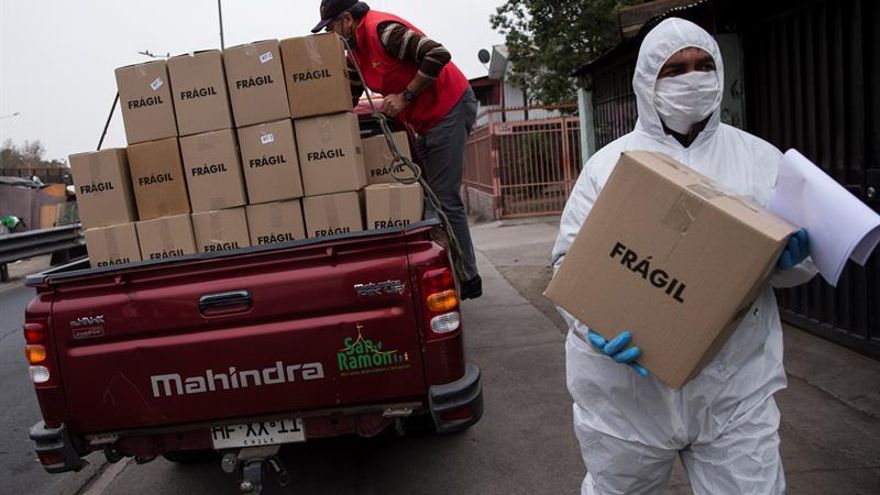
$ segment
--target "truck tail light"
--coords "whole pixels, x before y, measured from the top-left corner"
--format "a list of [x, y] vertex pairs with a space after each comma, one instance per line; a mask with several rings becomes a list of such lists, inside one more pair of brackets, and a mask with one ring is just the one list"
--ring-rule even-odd
[[46, 366], [29, 366], [29, 372], [33, 383], [40, 385], [46, 384], [50, 381], [52, 377], [48, 367]]
[[460, 315], [457, 311], [455, 312], [446, 313], [432, 318], [430, 325], [433, 333], [440, 334], [447, 334], [456, 331], [460, 326], [461, 320]]
[[25, 350], [25, 355], [30, 366], [29, 373], [32, 381], [35, 385], [48, 386], [54, 386], [52, 361], [47, 342], [46, 327], [44, 323], [29, 322], [24, 325], [23, 330], [26, 343]]
[[28, 360], [29, 364], [34, 365], [42, 363], [46, 360], [47, 354], [46, 347], [42, 345], [27, 345], [25, 349], [25, 353]]
[[26, 323], [24, 326], [24, 333], [25, 339], [27, 344], [36, 344], [42, 341], [45, 337], [45, 328], [42, 324], [36, 323]]
[[426, 270], [421, 277], [421, 285], [427, 320], [428, 333], [425, 338], [428, 340], [434, 340], [451, 336], [460, 329], [460, 313], [458, 312], [459, 300], [452, 271], [446, 267]]
[[458, 306], [458, 299], [456, 291], [453, 289], [429, 295], [427, 299], [427, 305], [430, 310], [434, 312], [445, 312], [454, 309]]

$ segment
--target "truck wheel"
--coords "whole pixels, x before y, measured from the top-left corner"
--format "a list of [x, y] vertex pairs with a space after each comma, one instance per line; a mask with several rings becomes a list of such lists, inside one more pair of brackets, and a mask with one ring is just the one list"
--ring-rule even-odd
[[213, 460], [217, 460], [221, 457], [216, 451], [207, 449], [205, 450], [197, 450], [185, 451], [169, 452], [162, 455], [168, 461], [180, 464], [194, 464]]

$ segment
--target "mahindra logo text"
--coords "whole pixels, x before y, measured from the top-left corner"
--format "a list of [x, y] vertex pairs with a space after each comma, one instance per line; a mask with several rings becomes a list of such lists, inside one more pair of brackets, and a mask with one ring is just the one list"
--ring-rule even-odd
[[235, 366], [228, 368], [228, 372], [217, 373], [212, 370], [207, 370], [201, 375], [186, 377], [176, 373], [157, 375], [150, 376], [153, 396], [157, 398], [185, 395], [193, 395], [197, 394], [295, 382], [298, 378], [304, 381], [318, 380], [325, 378], [323, 365], [319, 362], [286, 365], [281, 361], [276, 361], [275, 366], [263, 369], [244, 370], [238, 371]]
[[384, 282], [376, 283], [358, 284], [354, 285], [354, 289], [359, 297], [377, 296], [395, 294], [404, 295], [407, 285], [399, 280], [389, 280]]
[[104, 325], [105, 321], [103, 315], [100, 315], [92, 317], [84, 317], [78, 318], [69, 322], [70, 328], [77, 328], [99, 326]]

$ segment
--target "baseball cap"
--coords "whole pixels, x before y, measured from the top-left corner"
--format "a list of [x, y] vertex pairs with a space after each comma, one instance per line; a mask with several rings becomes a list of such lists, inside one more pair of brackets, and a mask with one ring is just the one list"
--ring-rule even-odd
[[358, 0], [322, 0], [320, 7], [321, 22], [312, 29], [312, 33], [316, 33], [326, 28], [326, 26], [340, 15], [358, 3]]

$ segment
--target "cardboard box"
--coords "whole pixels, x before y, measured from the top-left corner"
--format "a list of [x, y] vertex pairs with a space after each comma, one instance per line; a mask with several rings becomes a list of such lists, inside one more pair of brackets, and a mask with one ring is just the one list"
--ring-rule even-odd
[[203, 253], [225, 251], [249, 247], [251, 246], [246, 216], [245, 208], [238, 208], [198, 213], [192, 214], [192, 222], [198, 251]]
[[350, 233], [363, 230], [362, 206], [362, 195], [357, 192], [347, 192], [330, 195], [303, 198], [303, 207], [308, 238], [313, 238]]
[[245, 178], [250, 203], [255, 204], [299, 198], [303, 196], [303, 190], [297, 149], [292, 122], [288, 119], [280, 121], [239, 129], [238, 132]]
[[399, 184], [382, 184], [369, 186], [365, 189], [367, 220], [367, 229], [380, 229], [405, 226], [418, 222], [422, 219], [423, 211], [423, 193], [422, 188], [418, 183], [409, 185]]
[[281, 48], [291, 115], [294, 119], [336, 113], [351, 110], [353, 106], [351, 90], [344, 48], [341, 40], [334, 32], [304, 37], [286, 39], [281, 41]]
[[228, 129], [181, 138], [180, 142], [192, 211], [199, 212], [246, 206], [247, 200], [239, 152], [234, 131]]
[[191, 213], [178, 140], [176, 137], [128, 146], [128, 154], [133, 190], [140, 220], [149, 220], [160, 217]]
[[[394, 158], [385, 138], [384, 135], [370, 137], [362, 140], [362, 145], [367, 185], [391, 183], [397, 183], [395, 176], [406, 178], [413, 178], [413, 173], [406, 165], [398, 164], [392, 169]], [[412, 157], [406, 132], [396, 132], [392, 136], [400, 154], [411, 159]]]
[[235, 123], [238, 128], [261, 123], [291, 118], [279, 44], [278, 40], [267, 40], [241, 45], [226, 49], [223, 53], [224, 64]]
[[623, 154], [545, 295], [599, 334], [611, 336], [628, 329], [633, 335], [633, 343], [643, 351], [639, 363], [671, 387], [680, 388], [712, 360], [741, 321], [766, 283], [794, 227], [747, 201], [724, 192], [705, 177], [659, 153], [631, 152]]
[[251, 240], [251, 244], [255, 246], [288, 242], [305, 239], [306, 235], [301, 202], [297, 200], [247, 206], [246, 211]]
[[361, 142], [357, 118], [353, 113], [347, 112], [328, 116], [323, 116], [295, 121], [298, 148], [305, 195], [312, 196], [359, 190], [366, 186], [366, 174], [364, 168]]
[[85, 230], [85, 237], [91, 268], [103, 268], [111, 266], [127, 264], [142, 261], [135, 226], [132, 222], [123, 224]]
[[166, 63], [163, 59], [146, 63], [117, 68], [115, 72], [127, 142], [131, 144], [156, 140], [177, 136], [178, 133]]
[[70, 169], [74, 180], [80, 219], [84, 228], [88, 229], [132, 222], [138, 219], [131, 187], [129, 167], [125, 149], [107, 149], [101, 151], [76, 154], [69, 156]]
[[196, 254], [197, 252], [190, 214], [181, 214], [136, 223], [141, 253], [144, 260], [160, 260]]
[[173, 57], [168, 60], [168, 69], [172, 86], [175, 112], [180, 137], [234, 127], [233, 123], [226, 83], [221, 52], [217, 50], [208, 50]]

